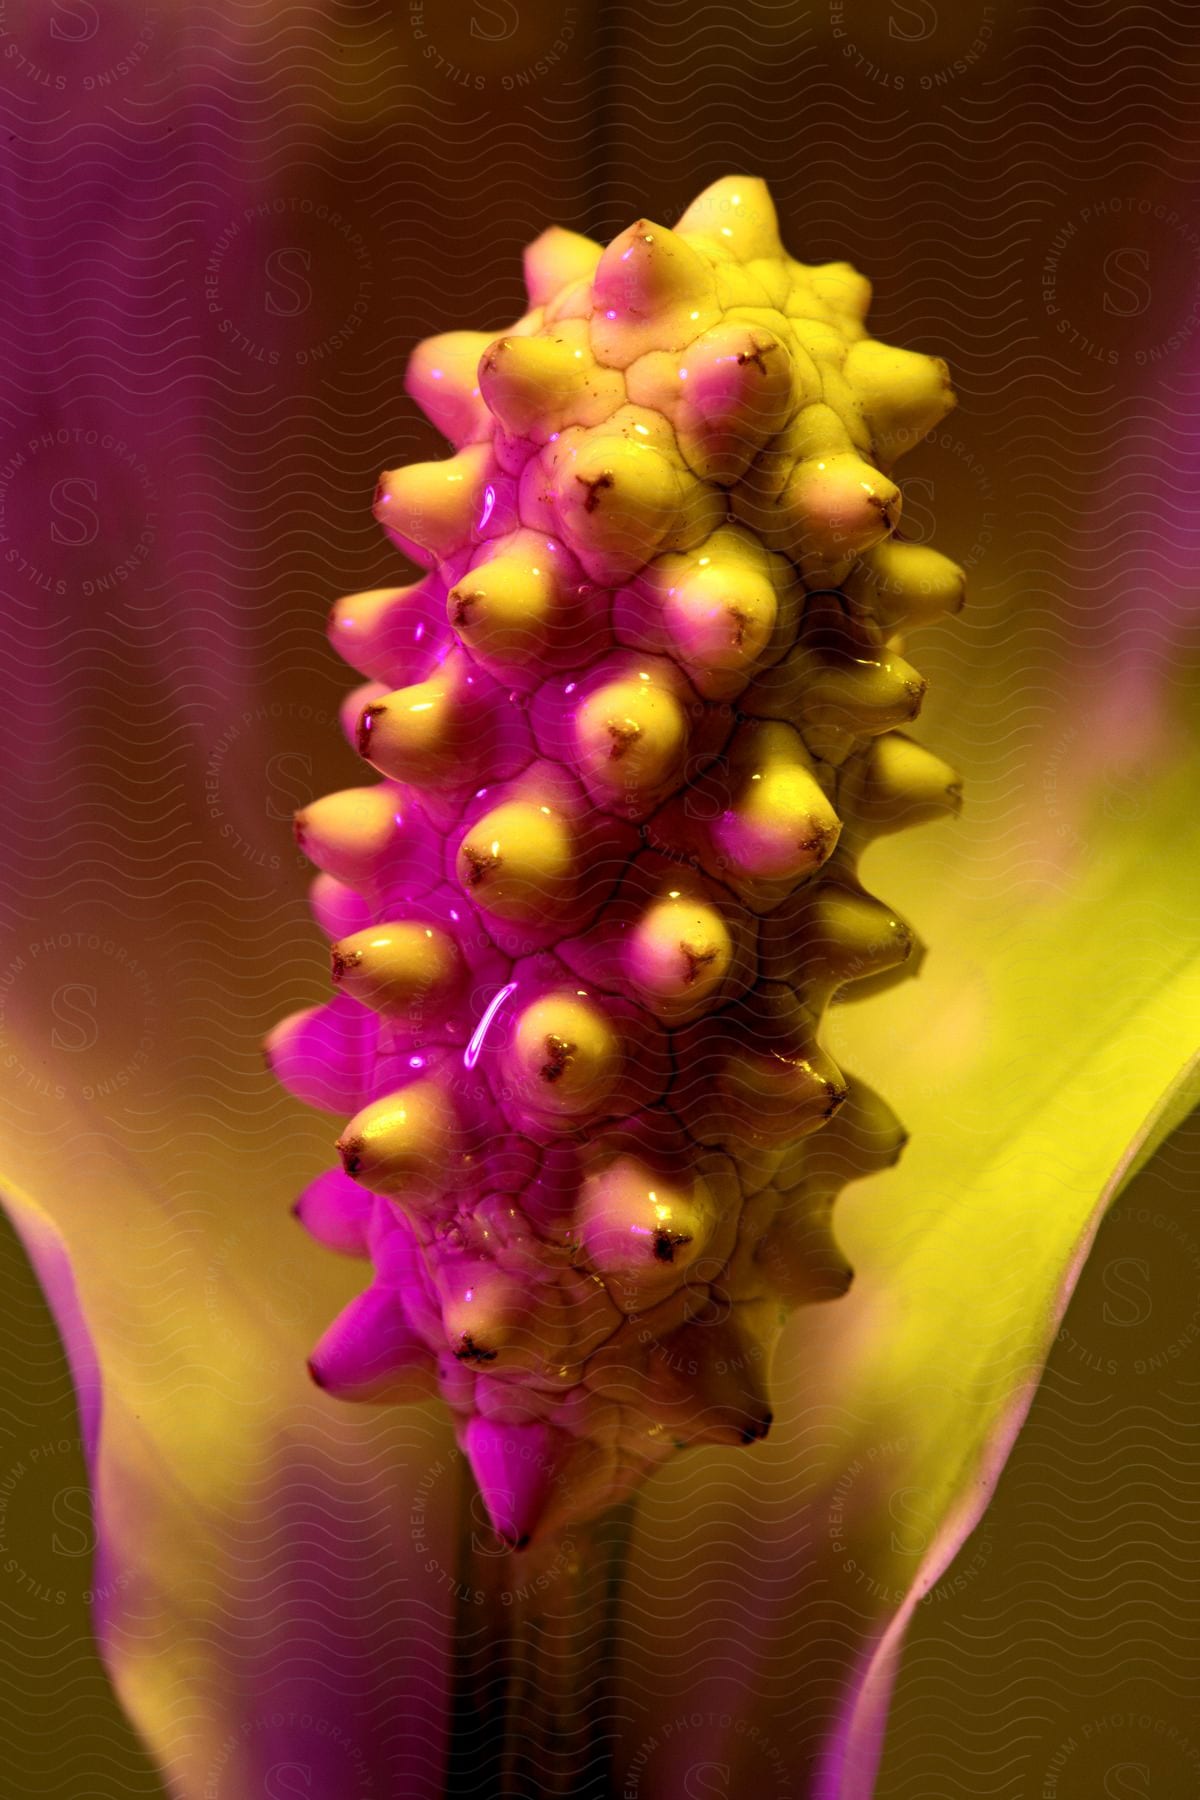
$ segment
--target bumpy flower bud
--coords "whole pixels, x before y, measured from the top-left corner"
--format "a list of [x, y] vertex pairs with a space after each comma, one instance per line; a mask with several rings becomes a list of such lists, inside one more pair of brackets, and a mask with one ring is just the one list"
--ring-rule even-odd
[[401, 1401], [441, 1386], [498, 1533], [515, 1544], [601, 1510], [689, 1443], [752, 1444], [770, 1428], [769, 1360], [788, 1310], [844, 1294], [851, 1277], [830, 1222], [842, 1186], [895, 1160], [905, 1133], [880, 1099], [838, 1070], [819, 1043], [823, 1011], [845, 983], [887, 981], [917, 964], [912, 930], [861, 886], [857, 860], [873, 837], [958, 809], [955, 773], [906, 735], [925, 689], [894, 635], [961, 606], [962, 571], [926, 546], [903, 542], [893, 465], [953, 404], [941, 361], [883, 345], [865, 333], [869, 286], [846, 263], [807, 268], [785, 253], [764, 183], [731, 176], [701, 194], [673, 231], [641, 219], [606, 248], [551, 228], [525, 254], [530, 311], [502, 334], [451, 331], [416, 348], [407, 385], [456, 454], [381, 477], [375, 512], [394, 543], [427, 571], [416, 583], [339, 600], [331, 638], [370, 685], [348, 701], [348, 735], [382, 779], [306, 806], [296, 835], [319, 870], [312, 908], [331, 939], [335, 998], [276, 1027], [268, 1051], [281, 1080], [307, 1101], [353, 1114], [338, 1141], [343, 1164], [311, 1184], [295, 1211], [320, 1243], [373, 1261], [375, 1281], [332, 1325], [312, 1356], [313, 1379], [338, 1398]]

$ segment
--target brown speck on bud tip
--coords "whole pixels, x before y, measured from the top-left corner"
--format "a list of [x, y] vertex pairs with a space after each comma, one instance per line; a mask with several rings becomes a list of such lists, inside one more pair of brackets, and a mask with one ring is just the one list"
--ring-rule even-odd
[[364, 708], [358, 719], [355, 737], [355, 744], [358, 754], [365, 759], [369, 758], [373, 729], [377, 720], [386, 714], [387, 708], [385, 703], [372, 703]]
[[632, 747], [641, 734], [639, 725], [631, 719], [607, 721], [605, 726], [610, 742], [608, 757], [610, 761], [620, 761]]
[[331, 946], [331, 979], [336, 984], [341, 983], [347, 973], [358, 967], [362, 959], [360, 951], [346, 953], [338, 943]]
[[310, 1379], [317, 1388], [325, 1392], [326, 1384], [315, 1362], [310, 1357], [306, 1365]]
[[685, 964], [685, 973], [684, 980], [685, 986], [690, 987], [694, 985], [703, 969], [712, 964], [717, 958], [718, 952], [715, 947], [698, 948], [682, 940], [679, 945], [680, 952]]
[[500, 866], [501, 860], [499, 855], [479, 851], [464, 843], [461, 853], [466, 869], [466, 885], [472, 889], [477, 887]]
[[840, 831], [840, 826], [835, 827], [823, 827], [799, 840], [797, 844], [798, 850], [818, 864], [826, 861], [836, 844]]
[[341, 1159], [343, 1168], [347, 1175], [354, 1176], [361, 1171], [364, 1145], [360, 1138], [339, 1138], [334, 1146]]
[[478, 372], [480, 379], [494, 370], [498, 361], [511, 342], [511, 337], [504, 336], [491, 343], [481, 358], [479, 365]]
[[306, 832], [307, 824], [305, 811], [301, 810], [294, 814], [292, 825], [294, 840], [302, 850], [306, 848]]
[[567, 1069], [576, 1052], [576, 1045], [549, 1033], [544, 1041], [547, 1060], [539, 1070], [540, 1078], [548, 1083], [553, 1083], [559, 1081]]
[[828, 1103], [823, 1112], [824, 1119], [830, 1120], [847, 1101], [849, 1089], [845, 1086], [838, 1086], [831, 1082], [826, 1084], [826, 1090], [828, 1097]]
[[910, 925], [906, 921], [897, 920], [894, 929], [894, 940], [898, 960], [901, 964], [909, 962], [918, 948], [919, 941]]
[[760, 1419], [746, 1426], [742, 1434], [742, 1439], [745, 1444], [761, 1441], [766, 1438], [773, 1424], [773, 1414], [768, 1412]]
[[518, 1552], [523, 1550], [528, 1547], [531, 1541], [531, 1536], [528, 1532], [511, 1540], [513, 1549]]
[[477, 605], [484, 596], [476, 589], [465, 591], [460, 588], [456, 588], [451, 592], [449, 618], [453, 628], [458, 631], [463, 630], [469, 623], [472, 606]]
[[657, 1261], [670, 1264], [674, 1262], [676, 1250], [692, 1242], [691, 1235], [683, 1233], [673, 1233], [663, 1230], [656, 1234], [654, 1242], [654, 1254]]
[[585, 513], [591, 514], [595, 512], [600, 503], [601, 492], [614, 486], [614, 478], [611, 472], [607, 471], [590, 480], [578, 474], [575, 478], [587, 491], [587, 498], [584, 504]]

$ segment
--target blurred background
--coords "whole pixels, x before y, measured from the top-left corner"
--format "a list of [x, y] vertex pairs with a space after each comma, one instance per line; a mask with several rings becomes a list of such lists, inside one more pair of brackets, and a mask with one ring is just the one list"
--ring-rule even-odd
[[[931, 685], [922, 738], [968, 762], [973, 740], [1041, 739], [1048, 818], [1068, 765], [1087, 754], [1091, 672], [1120, 661], [1122, 743], [1104, 804], [1135, 814], [1141, 742], [1172, 675], [1169, 646], [1195, 629], [1200, 445], [1200, 20], [1189, 2], [726, 0], [356, 0], [304, 3], [6, 0], [0, 10], [6, 376], [0, 396], [0, 575], [4, 588], [5, 887], [0, 965], [0, 1046], [6, 1129], [28, 1128], [48, 1078], [5, 1038], [6, 1008], [36, 1022], [78, 1073], [78, 1095], [104, 1120], [105, 1156], [134, 1158], [188, 1211], [226, 1207], [200, 1266], [213, 1333], [221, 1333], [221, 1285], [243, 1259], [270, 1257], [281, 1320], [315, 1335], [355, 1280], [283, 1228], [292, 1193], [328, 1161], [328, 1123], [283, 1100], [261, 1068], [257, 1044], [275, 1017], [325, 996], [324, 967], [287, 821], [297, 804], [359, 776], [334, 722], [348, 679], [323, 638], [334, 598], [403, 578], [369, 511], [377, 471], [442, 450], [401, 390], [406, 354], [429, 331], [506, 325], [523, 310], [519, 251], [551, 220], [606, 240], [642, 213], [669, 225], [707, 181], [740, 170], [769, 179], [792, 252], [810, 263], [847, 257], [875, 283], [874, 333], [949, 359], [961, 407], [905, 467], [905, 524], [968, 566], [971, 601], [949, 644], [920, 643]], [[1200, 1173], [1200, 1128], [1178, 1133], [1105, 1224], [992, 1512], [920, 1612], [901, 1675], [879, 1792], [883, 1800], [1007, 1800], [1200, 1793], [1200, 1737], [1192, 1707], [1200, 1658], [1200, 1487], [1186, 1449], [1200, 1423], [1200, 1230], [1189, 1207]], [[71, 1391], [54, 1331], [19, 1246], [0, 1241], [0, 1622], [0, 1725], [10, 1792], [109, 1800], [162, 1791], [113, 1702], [87, 1632], [91, 1519]], [[659, 1574], [694, 1583], [699, 1634], [713, 1631], [720, 1580], [693, 1545], [668, 1542]], [[795, 1757], [786, 1660], [769, 1672], [779, 1757]], [[1012, 798], [1003, 781], [972, 795], [972, 817], [995, 828]], [[1068, 681], [1071, 721], [1047, 716], [1048, 669]], [[63, 1180], [61, 1145], [45, 1143], [46, 1171]], [[921, 1519], [897, 1518], [920, 1552]]]

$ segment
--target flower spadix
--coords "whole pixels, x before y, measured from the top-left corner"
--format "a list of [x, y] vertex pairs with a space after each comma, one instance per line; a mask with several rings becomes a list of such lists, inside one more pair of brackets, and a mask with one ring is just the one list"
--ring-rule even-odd
[[396, 544], [427, 571], [416, 584], [347, 597], [333, 611], [333, 642], [373, 682], [350, 733], [380, 780], [304, 808], [297, 836], [320, 870], [313, 907], [331, 937], [335, 1000], [274, 1034], [279, 1075], [304, 1097], [354, 1113], [338, 1140], [343, 1166], [309, 1188], [297, 1215], [330, 1248], [372, 1257], [377, 1278], [330, 1329], [312, 1357], [317, 1382], [345, 1398], [408, 1399], [441, 1384], [497, 1531], [513, 1543], [600, 1510], [689, 1443], [753, 1444], [770, 1428], [769, 1357], [790, 1308], [843, 1294], [851, 1277], [829, 1225], [836, 1190], [896, 1156], [904, 1134], [881, 1101], [838, 1068], [819, 1042], [823, 1012], [842, 985], [914, 966], [912, 931], [860, 883], [857, 861], [872, 837], [956, 810], [955, 774], [906, 735], [925, 691], [895, 634], [961, 605], [962, 571], [924, 545], [904, 543], [893, 463], [953, 405], [942, 362], [874, 341], [864, 325], [868, 285], [845, 263], [808, 268], [785, 253], [765, 184], [731, 176], [704, 192], [672, 230], [642, 218], [606, 247], [552, 228], [526, 252], [530, 311], [500, 334], [452, 331], [417, 347], [408, 390], [456, 448], [452, 457], [383, 475], [375, 513]]

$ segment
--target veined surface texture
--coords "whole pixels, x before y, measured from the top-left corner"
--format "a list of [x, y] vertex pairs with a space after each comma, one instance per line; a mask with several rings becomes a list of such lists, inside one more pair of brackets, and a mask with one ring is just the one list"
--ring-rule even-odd
[[706, 189], [672, 231], [641, 219], [605, 248], [566, 230], [548, 229], [525, 253], [530, 311], [503, 335], [455, 330], [417, 346], [408, 390], [456, 449], [448, 459], [384, 473], [375, 515], [423, 578], [338, 602], [330, 629], [341, 655], [368, 680], [347, 702], [346, 729], [379, 780], [314, 801], [297, 818], [298, 839], [318, 869], [313, 910], [332, 940], [333, 1000], [277, 1026], [268, 1047], [278, 1077], [303, 1100], [351, 1115], [338, 1143], [343, 1165], [315, 1181], [296, 1210], [320, 1242], [373, 1262], [373, 1282], [329, 1328], [311, 1359], [316, 1382], [348, 1400], [399, 1401], [443, 1394], [498, 1532], [515, 1544], [603, 1510], [674, 1452], [697, 1443], [751, 1444], [770, 1428], [769, 1359], [791, 1308], [844, 1294], [851, 1278], [830, 1226], [834, 1197], [847, 1182], [895, 1160], [905, 1133], [882, 1099], [835, 1067], [818, 1043], [822, 1012], [843, 983], [887, 977], [915, 961], [913, 933], [857, 879], [861, 850], [874, 837], [957, 809], [954, 771], [905, 735], [925, 692], [899, 635], [962, 604], [962, 570], [925, 545], [903, 541], [893, 466], [954, 404], [943, 362], [877, 342], [865, 330], [869, 284], [846, 263], [807, 267], [785, 253], [765, 184], [731, 176]]

